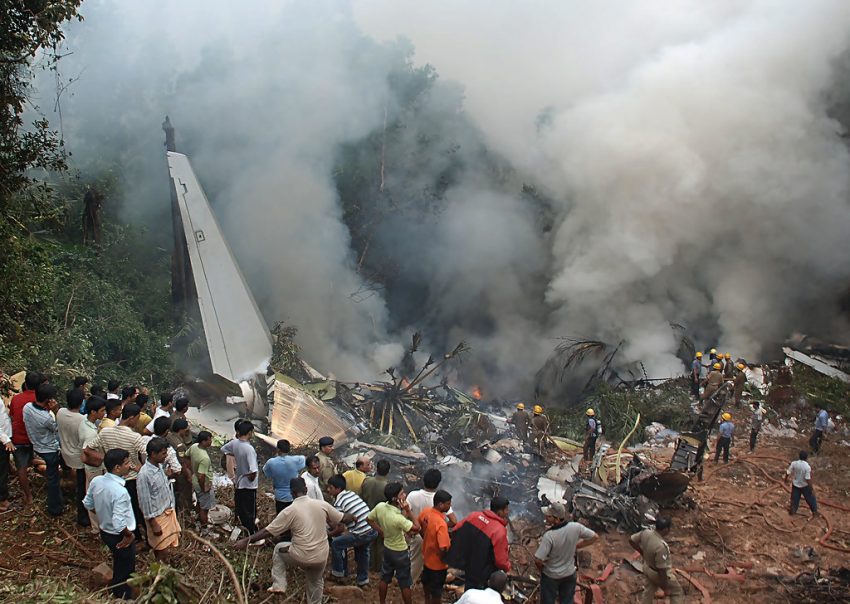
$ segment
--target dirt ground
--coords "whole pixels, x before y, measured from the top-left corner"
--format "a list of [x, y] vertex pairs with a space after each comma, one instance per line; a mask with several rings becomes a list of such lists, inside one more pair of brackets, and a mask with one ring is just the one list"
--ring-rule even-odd
[[[733, 448], [733, 458], [729, 465], [708, 463], [703, 482], [692, 482], [690, 508], [670, 510], [675, 525], [669, 539], [675, 567], [684, 572], [678, 576], [686, 591], [685, 601], [743, 604], [816, 601], [821, 602], [848, 602], [845, 592], [805, 600], [795, 584], [779, 581], [807, 573], [850, 566], [850, 449], [836, 442], [826, 441], [822, 455], [810, 459], [822, 516], [814, 519], [803, 501], [796, 517], [787, 514], [789, 495], [782, 483], [785, 469], [801, 448], [806, 448], [806, 436], [762, 443], [754, 455], [746, 454], [743, 440]], [[75, 527], [73, 510], [67, 505], [65, 516], [54, 520], [44, 514], [44, 482], [41, 476], [32, 476], [36, 504], [27, 509], [21, 509], [15, 480], [11, 484], [13, 507], [0, 515], [0, 602], [104, 602], [108, 598], [89, 572], [98, 562], [109, 562], [108, 554], [95, 534]], [[605, 574], [606, 566], [613, 565], [606, 579], [598, 583], [605, 603], [638, 602], [644, 580], [623, 561], [633, 555], [625, 534], [607, 533], [590, 549], [591, 562], [579, 571], [584, 585]], [[206, 535], [229, 558], [250, 603], [302, 602], [299, 577], [293, 577], [289, 595], [267, 595], [271, 548], [253, 548], [244, 554], [230, 549], [224, 531]], [[203, 545], [186, 538], [173, 562], [206, 602], [217, 601], [216, 594], [233, 593], [222, 564]], [[531, 559], [541, 528], [517, 519], [511, 549], [515, 575], [537, 577]], [[327, 581], [327, 592], [335, 601], [378, 603], [377, 588], [361, 590], [353, 586], [340, 586]], [[259, 496], [259, 525], [264, 525], [275, 513], [271, 497]], [[150, 551], [138, 555], [137, 571], [148, 572], [153, 559]], [[230, 491], [222, 488], [218, 497], [219, 503], [233, 503]], [[183, 517], [183, 527], [200, 530], [191, 515]], [[401, 603], [398, 588], [392, 587], [388, 602]], [[662, 449], [653, 454], [662, 462], [671, 450]], [[414, 602], [422, 602], [421, 590], [414, 591]], [[705, 589], [709, 599], [686, 576]], [[444, 601], [451, 602], [455, 597], [448, 592]], [[270, 485], [263, 483], [260, 491], [269, 491]]]

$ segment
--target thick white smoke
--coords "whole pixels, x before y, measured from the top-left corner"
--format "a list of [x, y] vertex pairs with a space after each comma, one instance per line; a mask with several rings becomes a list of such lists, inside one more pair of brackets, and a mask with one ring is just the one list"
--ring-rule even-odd
[[[139, 169], [129, 173], [128, 194], [144, 212], [168, 200], [158, 124], [167, 111], [178, 128], [178, 146], [191, 156], [268, 320], [286, 319], [299, 327], [308, 360], [347, 379], [372, 377], [399, 357], [399, 341], [421, 325], [415, 318], [393, 318], [381, 294], [356, 303], [349, 295], [362, 287], [331, 176], [338, 147], [381, 128], [390, 63], [379, 42], [405, 35], [415, 46], [417, 63], [431, 62], [441, 76], [464, 86], [467, 113], [481, 132], [457, 134], [468, 150], [477, 135], [513, 167], [498, 183], [472, 161], [445, 194], [445, 206], [436, 217], [386, 234], [380, 243], [411, 283], [427, 284], [425, 323], [443, 333], [425, 335], [446, 344], [466, 338], [474, 347], [463, 379], [488, 384], [506, 395], [527, 395], [535, 372], [552, 352], [555, 337], [576, 335], [623, 343], [621, 362], [642, 361], [654, 377], [683, 372], [675, 323], [684, 325], [699, 346], [717, 345], [738, 355], [757, 359], [796, 329], [839, 339], [849, 332], [835, 302], [850, 282], [850, 161], [839, 124], [827, 116], [827, 93], [834, 84], [834, 64], [850, 46], [850, 5], [845, 0], [673, 2], [416, 2], [398, 0], [347, 5], [322, 1], [239, 5], [210, 2], [85, 3], [85, 24], [72, 26], [63, 72], [82, 76], [62, 105], [70, 150], [85, 159], [112, 150]], [[549, 200], [545, 221], [520, 189], [531, 184]]]

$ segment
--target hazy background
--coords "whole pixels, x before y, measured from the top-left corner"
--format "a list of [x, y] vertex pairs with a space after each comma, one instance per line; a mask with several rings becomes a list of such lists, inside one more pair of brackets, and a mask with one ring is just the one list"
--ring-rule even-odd
[[[61, 77], [78, 79], [61, 97], [63, 133], [79, 168], [120, 165], [126, 219], [149, 228], [139, 245], [168, 245], [169, 200], [161, 121], [168, 113], [177, 129], [178, 150], [188, 153], [269, 324], [282, 319], [298, 326], [305, 357], [319, 369], [345, 379], [371, 379], [399, 359], [412, 331], [424, 330], [427, 352], [440, 354], [463, 338], [474, 348], [454, 377], [462, 384], [483, 383], [496, 395], [528, 396], [558, 337], [577, 336], [624, 344], [617, 362], [625, 367], [640, 360], [652, 378], [682, 373], [679, 323], [700, 348], [714, 346], [753, 360], [776, 354], [778, 345], [795, 330], [846, 342], [848, 324], [838, 305], [850, 282], [850, 167], [840, 109], [847, 99], [850, 4], [843, 0], [672, 2], [389, 2], [89, 2], [81, 8], [86, 21], [70, 27]], [[386, 119], [393, 126], [385, 189], [360, 199], [360, 218], [376, 216], [367, 262], [395, 267], [379, 288], [360, 266], [359, 230], [352, 239], [348, 196], [341, 200], [341, 167], [372, 164], [341, 161], [341, 149], [387, 139]], [[432, 64], [437, 81], [417, 98], [405, 99], [393, 74]], [[373, 169], [363, 178], [373, 185], [380, 179]], [[40, 87], [51, 95], [49, 74]]]

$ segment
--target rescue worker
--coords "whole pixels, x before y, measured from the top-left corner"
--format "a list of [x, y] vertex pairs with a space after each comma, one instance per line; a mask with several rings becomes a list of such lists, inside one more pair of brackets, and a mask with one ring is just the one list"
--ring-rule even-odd
[[734, 377], [734, 371], [736, 367], [732, 360], [730, 353], [725, 353], [724, 358], [725, 358], [724, 365], [724, 369], [723, 373], [725, 378], [730, 379]]
[[750, 432], [749, 447], [750, 452], [754, 451], [758, 436], [764, 419], [765, 409], [761, 406], [759, 401], [753, 401], [751, 405], [752, 407], [752, 414], [750, 426], [751, 430]]
[[670, 604], [684, 604], [684, 593], [680, 584], [672, 571], [672, 564], [669, 547], [664, 539], [671, 527], [672, 523], [670, 519], [659, 515], [655, 522], [655, 530], [647, 529], [632, 535], [629, 540], [630, 545], [643, 556], [643, 572], [646, 578], [646, 584], [640, 604], [653, 604], [656, 591], [659, 587], [670, 599]]
[[814, 431], [809, 441], [812, 452], [819, 455], [824, 434], [828, 427], [829, 421], [829, 415], [826, 409], [820, 404], [814, 404], [817, 411], [814, 429]]
[[585, 437], [583, 449], [583, 457], [584, 461], [592, 461], [596, 451], [596, 443], [599, 433], [599, 423], [595, 416], [595, 410], [589, 407], [586, 411]]
[[698, 396], [703, 365], [702, 362], [703, 352], [697, 352], [692, 363], [691, 374], [691, 379], [692, 381], [691, 388], [693, 396]]
[[747, 377], [745, 371], [746, 366], [742, 363], [738, 363], [736, 366], [737, 371], [735, 371], [734, 375], [731, 379], [733, 387], [733, 401], [736, 407], [740, 407], [743, 390], [747, 382]]
[[327, 493], [328, 480], [338, 473], [336, 463], [332, 455], [334, 448], [334, 438], [327, 436], [319, 438], [319, 451], [317, 454], [320, 464], [319, 482], [324, 497], [327, 502], [332, 503], [334, 499]]
[[719, 428], [719, 434], [716, 446], [714, 462], [718, 462], [722, 450], [724, 458], [724, 463], [728, 463], [729, 459], [729, 452], [735, 427], [730, 413], [726, 412], [721, 415], [723, 421]]
[[712, 348], [711, 350], [710, 348], [709, 359], [709, 367], [713, 366], [714, 363], [717, 362], [718, 358], [717, 352], [716, 348]]
[[723, 376], [721, 372], [722, 366], [719, 362], [715, 362], [712, 366], [712, 368], [707, 377], [703, 380], [704, 390], [701, 396], [701, 400], [705, 401], [711, 397], [720, 387], [723, 383]]
[[544, 410], [542, 406], [538, 405], [534, 405], [533, 410], [533, 416], [531, 421], [532, 435], [532, 444], [536, 451], [542, 455], [544, 444], [548, 435], [550, 423], [547, 417], [543, 414]]
[[516, 405], [516, 410], [511, 417], [509, 421], [513, 426], [520, 440], [524, 443], [528, 442], [528, 435], [530, 420], [529, 414], [525, 410], [525, 404], [521, 402]]

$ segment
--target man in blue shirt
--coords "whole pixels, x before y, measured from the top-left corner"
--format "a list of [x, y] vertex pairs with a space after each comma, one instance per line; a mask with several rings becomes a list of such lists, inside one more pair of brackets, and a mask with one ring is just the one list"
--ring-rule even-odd
[[106, 544], [113, 556], [113, 575], [111, 583], [113, 596], [127, 600], [133, 599], [133, 590], [126, 582], [135, 569], [135, 559], [136, 549], [134, 532], [136, 524], [129, 493], [126, 489], [124, 477], [130, 470], [129, 452], [123, 449], [110, 449], [105, 454], [103, 460], [107, 473], [92, 480], [83, 503], [86, 509], [95, 511], [99, 522], [101, 539]]
[[815, 408], [817, 412], [814, 429], [814, 432], [809, 440], [810, 447], [813, 453], [818, 454], [820, 450], [824, 434], [827, 429], [829, 422], [829, 416], [827, 410], [820, 404], [815, 404]]
[[715, 463], [719, 461], [721, 451], [723, 451], [724, 463], [728, 463], [729, 459], [729, 451], [731, 444], [732, 437], [734, 433], [735, 426], [732, 422], [732, 417], [730, 413], [722, 413], [722, 422], [719, 428], [719, 436], [716, 444]]
[[47, 511], [52, 517], [57, 517], [62, 514], [64, 507], [64, 501], [61, 489], [59, 469], [60, 463], [60, 449], [58, 424], [54, 416], [59, 410], [56, 386], [48, 383], [43, 383], [36, 388], [36, 401], [26, 405], [23, 410], [23, 418], [33, 449], [46, 462], [47, 496]]
[[272, 479], [274, 487], [276, 512], [279, 513], [291, 504], [293, 500], [290, 488], [290, 479], [297, 478], [305, 466], [305, 456], [299, 455], [290, 455], [291, 446], [288, 440], [282, 439], [277, 442], [277, 457], [270, 459], [264, 464], [263, 471], [264, 475]]

